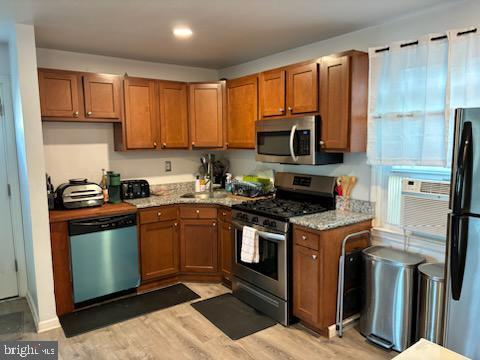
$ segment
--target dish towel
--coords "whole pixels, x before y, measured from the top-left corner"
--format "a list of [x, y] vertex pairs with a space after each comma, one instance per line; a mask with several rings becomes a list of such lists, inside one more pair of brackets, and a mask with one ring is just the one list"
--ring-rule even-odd
[[242, 237], [241, 257], [241, 261], [247, 263], [259, 263], [259, 238], [258, 233], [256, 229], [248, 226], [243, 226]]

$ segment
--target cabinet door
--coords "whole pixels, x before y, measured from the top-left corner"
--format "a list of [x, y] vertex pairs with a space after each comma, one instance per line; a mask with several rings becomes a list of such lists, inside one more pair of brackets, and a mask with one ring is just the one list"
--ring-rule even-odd
[[251, 149], [255, 148], [255, 121], [258, 120], [258, 104], [257, 97], [258, 79], [256, 75], [227, 81], [226, 89], [227, 111], [227, 141], [226, 146], [229, 148], [238, 148]]
[[234, 235], [231, 223], [221, 222], [219, 228], [219, 232], [220, 240], [219, 238], [220, 248], [221, 270], [225, 279], [231, 280], [232, 265], [233, 257], [233, 237]]
[[160, 116], [161, 131], [160, 131], [162, 146], [162, 148], [188, 148], [188, 126], [187, 103], [187, 87], [185, 83], [160, 81], [159, 86]]
[[59, 71], [39, 70], [39, 86], [41, 110], [41, 115], [45, 117], [76, 118], [81, 116], [79, 103], [80, 103], [78, 88], [78, 82], [79, 78], [77, 74], [73, 73]]
[[289, 114], [298, 114], [318, 111], [318, 63], [311, 63], [313, 64], [302, 65], [287, 69], [287, 109]]
[[319, 294], [319, 279], [320, 273], [319, 260], [319, 256], [317, 251], [308, 248], [295, 245], [293, 257], [293, 284], [294, 288], [293, 305], [293, 312], [295, 316], [311, 324], [315, 325], [318, 320]]
[[158, 103], [156, 97], [156, 89], [154, 80], [128, 78], [124, 82], [125, 104], [125, 119], [126, 145], [127, 149], [155, 149], [157, 146], [157, 135], [158, 131], [157, 124]]
[[217, 260], [218, 260], [217, 235], [217, 220], [181, 220], [181, 269], [183, 272], [214, 273], [218, 271]]
[[223, 108], [222, 103], [223, 99], [222, 92], [222, 84], [218, 83], [212, 83], [208, 84], [189, 84], [189, 111], [192, 142], [192, 147], [205, 148], [223, 147]]
[[86, 118], [116, 119], [120, 119], [121, 97], [121, 81], [118, 76], [108, 75], [87, 74], [83, 76], [83, 84], [85, 104], [85, 114]]
[[141, 225], [140, 228], [141, 258], [142, 274], [142, 280], [148, 280], [167, 275], [176, 274], [179, 270], [179, 240], [178, 223], [175, 221], [165, 221]]
[[260, 105], [261, 117], [280, 116], [285, 114], [285, 70], [273, 70], [266, 72], [260, 74], [259, 92], [260, 98]]
[[350, 99], [350, 68], [348, 55], [341, 57], [326, 57], [321, 59], [320, 88], [320, 109], [322, 125], [322, 130], [321, 137], [325, 150], [348, 150], [349, 137]]

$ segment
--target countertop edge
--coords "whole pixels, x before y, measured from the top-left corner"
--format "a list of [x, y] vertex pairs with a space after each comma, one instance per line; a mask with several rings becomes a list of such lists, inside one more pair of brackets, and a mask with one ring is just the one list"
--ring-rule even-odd
[[136, 213], [138, 208], [133, 205], [125, 202], [117, 204], [105, 204], [100, 207], [83, 208], [79, 209], [63, 210], [53, 210], [49, 211], [49, 220], [50, 224], [55, 223], [87, 218], [94, 217], [110, 216], [115, 215]]

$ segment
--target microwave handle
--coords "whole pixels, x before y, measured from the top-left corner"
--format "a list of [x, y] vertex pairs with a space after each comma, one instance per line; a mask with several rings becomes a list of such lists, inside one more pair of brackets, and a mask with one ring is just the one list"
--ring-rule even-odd
[[298, 125], [293, 125], [291, 129], [290, 136], [290, 140], [289, 144], [290, 148], [290, 154], [293, 161], [296, 162], [298, 161], [298, 156], [295, 155], [294, 146], [294, 139], [297, 126]]

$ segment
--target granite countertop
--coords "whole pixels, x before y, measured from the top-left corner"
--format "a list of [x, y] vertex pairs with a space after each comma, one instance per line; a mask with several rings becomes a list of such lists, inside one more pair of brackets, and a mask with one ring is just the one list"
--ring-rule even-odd
[[251, 198], [233, 195], [229, 195], [225, 198], [197, 199], [199, 198], [184, 198], [180, 197], [185, 193], [174, 193], [172, 194], [159, 196], [153, 195], [147, 198], [143, 198], [128, 200], [123, 200], [126, 202], [135, 206], [140, 209], [145, 208], [167, 205], [180, 204], [192, 204], [219, 205], [229, 207], [247, 201], [254, 201], [260, 198]]
[[327, 230], [335, 228], [354, 224], [373, 219], [374, 215], [371, 213], [365, 213], [346, 210], [332, 210], [321, 213], [290, 218], [290, 222], [294, 224], [317, 230]]

